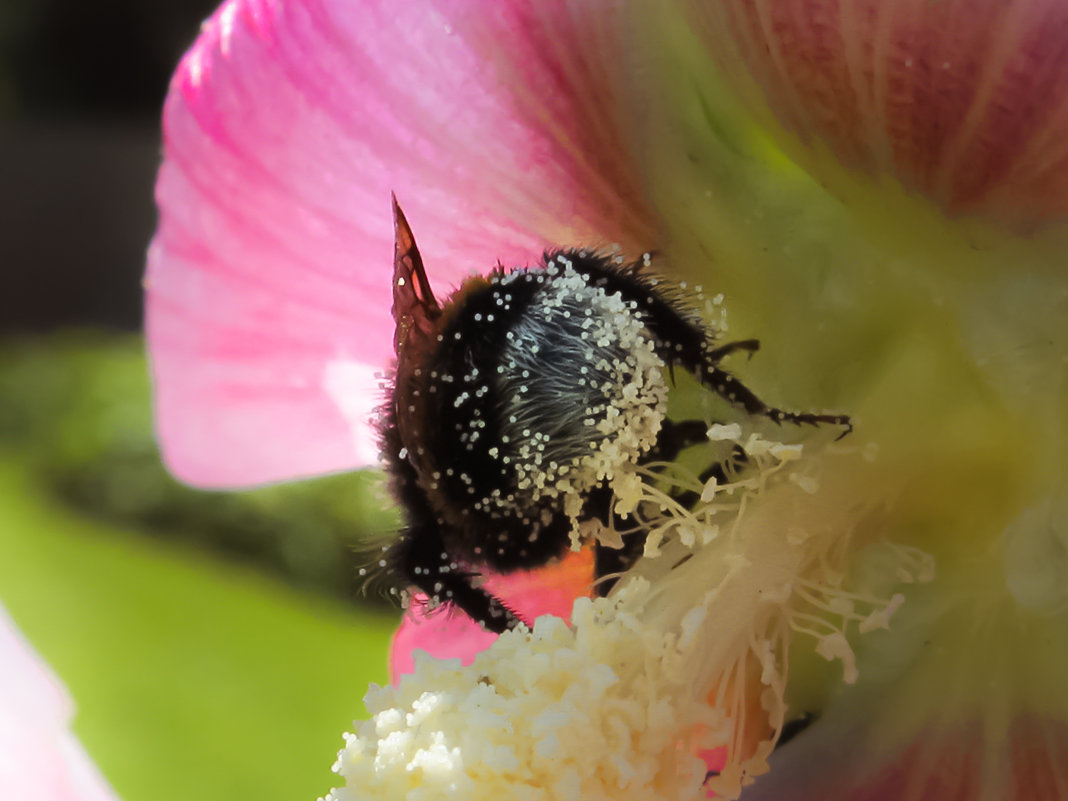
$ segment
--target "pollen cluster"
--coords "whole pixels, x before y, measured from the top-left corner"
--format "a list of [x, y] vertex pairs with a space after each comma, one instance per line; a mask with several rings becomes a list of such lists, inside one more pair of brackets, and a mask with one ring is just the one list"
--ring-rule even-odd
[[[395, 798], [418, 799], [603, 799], [698, 798], [707, 767], [695, 754], [700, 730], [722, 726], [711, 708], [689, 705], [681, 673], [674, 669], [680, 654], [674, 636], [648, 630], [625, 605], [622, 594], [618, 599], [583, 599], [575, 605], [571, 627], [558, 618], [541, 617], [532, 629], [506, 632], [467, 668], [455, 660], [438, 661], [417, 653], [415, 674], [404, 678], [396, 688], [373, 688], [365, 700], [372, 717], [349, 734], [334, 769], [347, 783], [326, 797], [331, 801]], [[627, 592], [636, 600], [644, 591], [636, 585]]]
[[[853, 586], [845, 567], [867, 509], [844, 508], [833, 499], [850, 496], [846, 485], [864, 465], [859, 449], [827, 446], [816, 460], [800, 448], [743, 435], [737, 425], [710, 428], [709, 440], [745, 447], [746, 468], [703, 482], [677, 465], [643, 465], [647, 473], [626, 502], [650, 535], [646, 553], [606, 598], [576, 600], [570, 626], [556, 618], [540, 618], [532, 628], [505, 632], [468, 667], [419, 655], [415, 671], [395, 687], [375, 688], [366, 699], [371, 718], [357, 723], [334, 767], [346, 783], [327, 797], [332, 801], [390, 798], [427, 799], [622, 799], [736, 797], [768, 768], [767, 760], [786, 721], [799, 713], [786, 707], [787, 652], [793, 640], [842, 665], [844, 682], [858, 678], [852, 645], [857, 635], [887, 625], [904, 599], [894, 585], [931, 579], [933, 567], [926, 554], [885, 543], [864, 544], [886, 550], [880, 561], [894, 565], [889, 582]], [[709, 777], [699, 752], [724, 748], [726, 765]], [[673, 501], [680, 489], [697, 496], [691, 506]]]

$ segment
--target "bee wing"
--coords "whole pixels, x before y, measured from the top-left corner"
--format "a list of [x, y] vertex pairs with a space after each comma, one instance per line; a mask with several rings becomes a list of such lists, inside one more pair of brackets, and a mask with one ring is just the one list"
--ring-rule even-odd
[[434, 296], [410, 227], [394, 195], [392, 201], [395, 231], [395, 245], [392, 314], [396, 323], [394, 346], [398, 357], [413, 334], [421, 338], [429, 335], [434, 328], [434, 321], [441, 313], [441, 308]]

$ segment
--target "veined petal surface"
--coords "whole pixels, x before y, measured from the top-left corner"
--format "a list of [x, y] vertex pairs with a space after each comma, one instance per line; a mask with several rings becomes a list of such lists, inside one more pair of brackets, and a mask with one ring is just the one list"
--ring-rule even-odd
[[156, 192], [161, 214], [147, 270], [147, 327], [155, 381], [159, 436], [168, 465], [181, 479], [203, 486], [249, 485], [373, 463], [377, 451], [368, 419], [382, 395], [375, 375], [387, 369], [392, 356], [389, 273], [392, 245], [389, 194], [395, 191], [411, 221], [437, 292], [445, 295], [466, 273], [536, 260], [544, 246], [561, 243], [636, 248], [647, 239], [648, 215], [627, 165], [612, 5], [575, 3], [383, 2], [232, 0], [211, 17], [173, 79], [164, 114], [165, 150]]
[[951, 214], [975, 214], [1025, 227], [1068, 214], [1068, 146], [1064, 132], [1068, 122], [1068, 6], [1058, 0], [1003, 2], [996, 0], [897, 0], [888, 3], [877, 0], [734, 0], [694, 4], [711, 52], [742, 84], [756, 82], [777, 118], [806, 143], [827, 146], [846, 166], [893, 175], [909, 189], [929, 196]]

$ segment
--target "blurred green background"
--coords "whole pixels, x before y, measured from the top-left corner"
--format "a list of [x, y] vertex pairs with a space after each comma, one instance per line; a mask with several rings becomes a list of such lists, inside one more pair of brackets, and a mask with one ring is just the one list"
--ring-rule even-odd
[[74, 729], [123, 801], [315, 799], [331, 786], [330, 764], [370, 682], [385, 682], [387, 641], [400, 616], [396, 608], [356, 577], [368, 549], [397, 525], [376, 475], [357, 473], [239, 493], [202, 493], [177, 484], [161, 466], [153, 437], [141, 324], [140, 274], [154, 223], [152, 185], [159, 157], [158, 117], [171, 69], [214, 4], [210, 2], [7, 0], [0, 5], [0, 433], [0, 602], [69, 687], [78, 708]]

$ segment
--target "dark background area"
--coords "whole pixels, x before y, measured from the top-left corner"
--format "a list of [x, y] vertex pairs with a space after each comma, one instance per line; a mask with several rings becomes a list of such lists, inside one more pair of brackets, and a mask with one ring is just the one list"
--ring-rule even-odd
[[161, 156], [160, 116], [171, 73], [218, 0], [0, 0], [0, 623], [7, 614], [66, 684], [76, 705], [75, 732], [122, 801], [161, 801], [317, 798], [335, 783], [328, 768], [369, 682], [386, 681], [386, 652], [399, 610], [358, 575], [374, 537], [387, 535], [397, 525], [373, 473], [357, 472], [240, 492], [204, 492], [182, 485], [164, 470], [154, 436], [150, 385], [144, 348], [141, 286], [145, 255], [157, 221], [152, 192]]
[[0, 333], [48, 331], [71, 326], [91, 325], [130, 331], [139, 330], [142, 318], [140, 282], [145, 252], [155, 224], [152, 188], [160, 154], [159, 116], [172, 69], [216, 4], [208, 0], [187, 0], [175, 3], [146, 0], [3, 0], [0, 4], [0, 257], [3, 266], [0, 288]]
[[[160, 114], [172, 71], [218, 0], [0, 0], [0, 624], [7, 614], [59, 676], [76, 702], [75, 732], [122, 801], [160, 801], [317, 798], [335, 783], [328, 768], [369, 682], [387, 680], [387, 650], [398, 607], [358, 574], [374, 537], [388, 535], [397, 523], [371, 472], [356, 472], [240, 492], [203, 492], [180, 484], [162, 467], [153, 429], [152, 396], [144, 349], [141, 279], [157, 216], [152, 193], [160, 160]], [[0, 685], [11, 679], [0, 662]]]
[[141, 331], [143, 319], [142, 277], [146, 252], [157, 221], [152, 192], [161, 157], [161, 112], [171, 74], [214, 6], [215, 0], [170, 3], [159, 0], [0, 0], [0, 415], [0, 458], [13, 459], [54, 502], [98, 522], [206, 550], [225, 559], [251, 565], [301, 588], [363, 604], [380, 600], [382, 586], [368, 591], [358, 573], [373, 540], [393, 532], [397, 521], [374, 474], [353, 473], [244, 492], [204, 493], [179, 484], [162, 466], [153, 430], [150, 387]]

